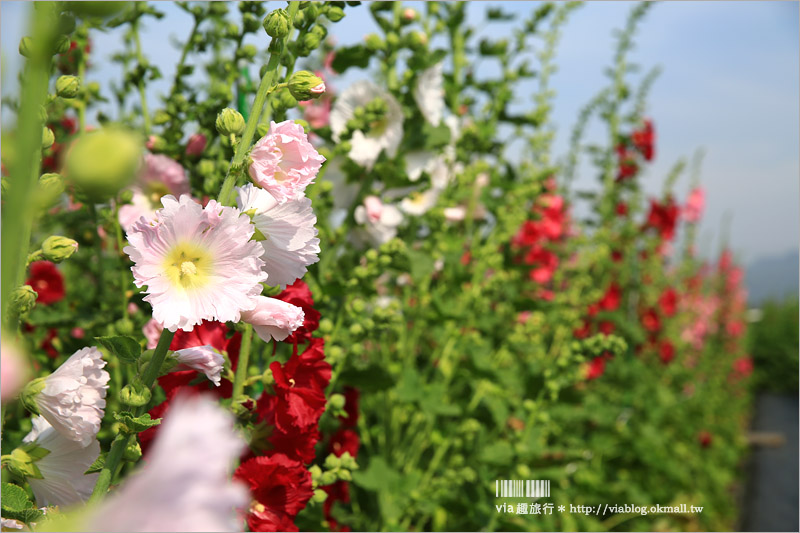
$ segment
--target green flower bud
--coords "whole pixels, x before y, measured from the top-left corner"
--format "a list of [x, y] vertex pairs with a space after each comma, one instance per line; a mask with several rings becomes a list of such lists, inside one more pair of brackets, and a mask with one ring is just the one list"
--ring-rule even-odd
[[328, 496], [326, 491], [322, 489], [316, 489], [312, 497], [312, 500], [317, 503], [324, 503]]
[[298, 55], [305, 57], [309, 55], [311, 51], [319, 47], [323, 37], [316, 33], [311, 32], [305, 34], [302, 38], [300, 49], [298, 51]]
[[36, 402], [36, 398], [44, 389], [46, 385], [44, 376], [33, 380], [28, 383], [19, 395], [20, 402], [27, 410], [36, 415], [40, 414], [39, 408]]
[[319, 13], [319, 9], [316, 2], [311, 1], [306, 3], [305, 7], [303, 7], [304, 17], [305, 21], [306, 20], [312, 21], [316, 19]]
[[424, 50], [428, 43], [427, 37], [424, 33], [416, 31], [411, 31], [406, 37], [408, 46], [412, 49], [417, 51]]
[[322, 473], [320, 477], [320, 485], [329, 485], [335, 483], [337, 480], [337, 475], [333, 472], [327, 471]]
[[3, 456], [2, 464], [19, 477], [38, 479], [43, 479], [43, 475], [35, 464], [38, 460], [48, 455], [50, 451], [33, 443], [27, 443], [15, 449], [7, 456]]
[[245, 13], [243, 16], [243, 27], [245, 32], [250, 33], [256, 32], [259, 26], [259, 21], [257, 17], [251, 13]]
[[232, 134], [237, 136], [243, 133], [246, 125], [243, 116], [236, 110], [229, 108], [225, 108], [222, 112], [218, 114], [216, 121], [216, 128], [219, 133], [227, 137]]
[[64, 192], [64, 185], [62, 177], [58, 174], [54, 173], [47, 173], [40, 176], [39, 181], [40, 192], [42, 196], [46, 197], [46, 201], [40, 202], [43, 204], [49, 204]]
[[13, 314], [17, 316], [24, 316], [35, 306], [38, 295], [30, 285], [24, 285], [17, 288], [11, 293], [10, 309]]
[[239, 56], [244, 59], [249, 60], [254, 58], [257, 54], [257, 50], [255, 46], [251, 44], [246, 44], [240, 48], [239, 52]]
[[52, 130], [48, 127], [44, 127], [42, 133], [42, 149], [46, 149], [50, 147], [54, 144], [55, 140], [54, 134]]
[[99, 203], [103, 200], [116, 196], [117, 192], [128, 185], [132, 180], [140, 167], [142, 147], [140, 141], [129, 132], [119, 129], [107, 128], [85, 134], [77, 139], [68, 153], [65, 163], [65, 176], [74, 182], [91, 201]]
[[400, 44], [400, 38], [395, 32], [391, 32], [386, 35], [386, 42], [389, 48], [396, 49]]
[[60, 14], [59, 18], [58, 27], [59, 32], [66, 34], [70, 34], [75, 30], [76, 24], [75, 16], [70, 13], [65, 12]]
[[51, 236], [46, 239], [42, 245], [42, 252], [45, 259], [55, 263], [60, 263], [74, 254], [78, 249], [78, 244], [75, 240], [61, 236]]
[[293, 26], [298, 29], [302, 28], [305, 24], [308, 18], [302, 10], [301, 10], [296, 13], [294, 20], [292, 22]]
[[344, 408], [345, 402], [345, 397], [340, 394], [334, 394], [329, 397], [329, 402], [332, 408], [336, 410], [340, 410]]
[[293, 108], [297, 106], [297, 101], [292, 95], [289, 90], [285, 89], [278, 92], [277, 97], [272, 100], [273, 107], [278, 111], [282, 111], [287, 110]]
[[226, 26], [225, 30], [227, 38], [233, 39], [237, 39], [239, 35], [239, 29], [237, 25], [233, 22], [229, 22]]
[[58, 54], [63, 54], [69, 51], [70, 45], [70, 40], [67, 36], [63, 35], [57, 38], [55, 43], [55, 47], [54, 51]]
[[25, 36], [20, 41], [18, 50], [21, 55], [27, 58], [31, 58], [33, 54], [33, 41], [31, 37]]
[[76, 97], [79, 93], [80, 89], [80, 79], [75, 76], [60, 76], [56, 83], [56, 92], [59, 97], [71, 99]]
[[142, 407], [148, 404], [152, 395], [151, 391], [138, 379], [122, 388], [119, 393], [119, 399], [121, 403], [133, 407]]
[[291, 94], [296, 100], [301, 101], [315, 99], [322, 95], [325, 91], [325, 85], [322, 79], [308, 71], [304, 71], [295, 72], [291, 77], [288, 83], [288, 87]]
[[337, 22], [344, 18], [345, 14], [343, 9], [333, 6], [329, 7], [326, 13], [326, 17], [332, 22]]
[[157, 110], [153, 116], [153, 123], [156, 125], [161, 125], [165, 124], [169, 121], [171, 117], [169, 113], [164, 110]]
[[130, 462], [136, 462], [140, 459], [142, 455], [142, 451], [139, 443], [134, 441], [134, 442], [128, 444], [128, 445], [123, 453], [123, 459]]
[[267, 14], [263, 21], [263, 26], [267, 34], [274, 39], [281, 39], [286, 37], [289, 33], [291, 20], [290, 22], [288, 14], [285, 9], [276, 9]]
[[341, 467], [341, 462], [340, 458], [335, 455], [331, 453], [326, 458], [324, 462], [324, 467], [329, 470], [335, 469]]

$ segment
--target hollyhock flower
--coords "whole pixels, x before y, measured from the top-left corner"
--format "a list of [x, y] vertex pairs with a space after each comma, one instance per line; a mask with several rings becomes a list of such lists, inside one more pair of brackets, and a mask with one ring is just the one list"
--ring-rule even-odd
[[626, 203], [624, 202], [618, 202], [615, 209], [617, 215], [621, 217], [627, 216], [628, 212], [628, 207]]
[[147, 286], [147, 296], [143, 299], [152, 305], [154, 318], [170, 331], [181, 329], [188, 331], [204, 320], [239, 322], [241, 311], [253, 309], [262, 289], [261, 282], [267, 281], [267, 275], [262, 269], [264, 263], [260, 258], [265, 248], [258, 242], [250, 241], [255, 231], [249, 219], [234, 208], [222, 206], [212, 199], [205, 208], [196, 203], [186, 194], [179, 200], [167, 195], [162, 200], [164, 208], [156, 213], [156, 220], [153, 224], [140, 219], [128, 234], [130, 245], [123, 249], [135, 263], [132, 269], [137, 287]]
[[319, 326], [320, 314], [314, 307], [313, 295], [305, 282], [298, 280], [291, 285], [287, 286], [285, 290], [276, 296], [276, 298], [283, 301], [301, 308], [304, 314], [303, 324], [293, 332], [290, 336], [285, 339], [285, 342], [294, 343], [310, 341], [312, 332], [317, 330]]
[[402, 199], [400, 203], [400, 209], [409, 215], [420, 216], [435, 206], [439, 196], [439, 191], [432, 188], [422, 192], [413, 192], [407, 197]]
[[266, 452], [270, 455], [277, 453], [286, 455], [290, 459], [299, 461], [306, 465], [313, 462], [316, 457], [315, 447], [321, 436], [317, 427], [311, 426], [303, 430], [293, 429], [285, 431], [277, 427], [275, 420], [278, 403], [277, 397], [265, 391], [257, 401], [257, 412], [259, 416], [259, 421], [268, 427], [269, 435], [265, 442], [251, 441], [251, 448], [260, 451]]
[[579, 340], [587, 338], [591, 333], [591, 325], [588, 321], [584, 321], [581, 327], [574, 330], [573, 333], [574, 337]]
[[641, 319], [643, 327], [650, 332], [656, 332], [661, 328], [660, 321], [658, 314], [657, 314], [654, 309], [648, 309], [643, 315]]
[[729, 335], [733, 337], [737, 337], [741, 336], [744, 332], [744, 324], [740, 321], [736, 320], [727, 323], [726, 327], [726, 331]]
[[209, 380], [213, 382], [216, 386], [220, 386], [221, 374], [224, 363], [224, 356], [212, 346], [204, 345], [175, 351], [172, 355], [179, 365], [178, 369], [182, 370], [189, 369], [198, 371], [204, 373]]
[[558, 257], [552, 252], [540, 246], [533, 246], [525, 257], [525, 264], [536, 265], [529, 273], [529, 278], [537, 283], [542, 284], [549, 282], [552, 278], [554, 273], [558, 266]]
[[598, 331], [603, 334], [607, 336], [612, 334], [616, 329], [615, 323], [608, 321], [604, 321], [598, 324]]
[[231, 481], [229, 477], [232, 465], [245, 445], [235, 430], [233, 417], [216, 403], [205, 396], [176, 399], [162, 425], [144, 466], [135, 474], [123, 482], [120, 486], [89, 518], [85, 531], [242, 531], [242, 526], [234, 511], [248, 505], [247, 488], [237, 480]]
[[353, 458], [357, 457], [360, 444], [360, 440], [357, 433], [350, 429], [340, 429], [332, 436], [329, 446], [329, 451], [339, 457], [348, 452]]
[[606, 311], [614, 311], [619, 308], [621, 297], [621, 290], [619, 286], [616, 282], [612, 282], [611, 284], [602, 298], [598, 303], [600, 308]]
[[680, 210], [671, 197], [668, 197], [663, 204], [654, 199], [650, 200], [651, 206], [645, 226], [658, 230], [663, 240], [671, 240], [674, 236], [677, 221]]
[[700, 444], [704, 448], [708, 448], [712, 444], [713, 440], [712, 434], [706, 430], [702, 430], [698, 435], [698, 440]]
[[329, 125], [329, 119], [332, 106], [332, 98], [321, 97], [315, 100], [299, 102], [300, 107], [303, 109], [303, 117], [312, 129], [318, 129]]
[[319, 245], [318, 231], [315, 225], [317, 220], [309, 198], [299, 195], [280, 203], [265, 190], [249, 184], [237, 190], [237, 204], [241, 210], [251, 216], [252, 221], [257, 231], [256, 236], [263, 246], [264, 252], [261, 257], [271, 285], [284, 287], [293, 283], [305, 275], [308, 266], [317, 262], [320, 250]]
[[585, 374], [585, 379], [590, 380], [597, 379], [603, 375], [605, 370], [606, 358], [605, 356], [598, 356], [593, 359], [589, 363], [586, 369]]
[[618, 172], [616, 179], [617, 182], [621, 182], [627, 179], [634, 177], [638, 171], [638, 165], [636, 162], [634, 152], [629, 151], [623, 144], [619, 144], [616, 148], [617, 155], [619, 160], [618, 165], [619, 165]]
[[413, 93], [414, 99], [422, 114], [425, 119], [434, 126], [438, 126], [441, 122], [445, 106], [444, 93], [443, 63], [440, 62], [435, 65], [421, 72], [418, 77]]
[[125, 231], [129, 232], [134, 224], [143, 216], [148, 220], [152, 219], [161, 206], [162, 197], [169, 194], [179, 197], [182, 195], [191, 193], [190, 183], [185, 170], [178, 162], [164, 155], [146, 154], [142, 168], [132, 189], [133, 193], [132, 203], [120, 206], [118, 216], [120, 224]]
[[303, 127], [291, 120], [287, 120], [280, 123], [271, 122], [270, 128], [266, 135], [255, 144], [250, 153], [250, 157], [253, 161], [249, 168], [249, 174], [255, 183], [269, 192], [280, 203], [293, 199], [299, 194], [303, 193], [308, 185], [313, 182], [325, 158], [318, 153], [308, 140]]
[[49, 305], [62, 300], [65, 296], [64, 278], [54, 263], [47, 261], [35, 261], [30, 266], [30, 274], [26, 284], [31, 286], [37, 294], [37, 303], [41, 305]]
[[662, 314], [667, 317], [671, 317], [676, 313], [678, 297], [677, 292], [672, 288], [668, 288], [663, 292], [659, 298], [659, 307]]
[[250, 507], [247, 522], [251, 531], [298, 531], [293, 521], [297, 514], [302, 510], [313, 495], [311, 475], [301, 462], [290, 459], [281, 453], [266, 457], [254, 457], [241, 464], [234, 474], [235, 479], [244, 483], [249, 487], [253, 502]]
[[328, 523], [330, 531], [351, 531], [348, 526], [340, 527], [338, 523], [333, 517], [331, 513], [333, 505], [337, 502], [350, 503], [350, 497], [349, 484], [345, 481], [340, 480], [330, 485], [325, 485], [320, 487], [327, 493], [327, 497], [323, 504], [323, 515]]
[[671, 342], [667, 340], [663, 340], [659, 345], [659, 356], [661, 360], [665, 365], [671, 362], [675, 356], [675, 347]]
[[196, 133], [189, 137], [185, 150], [186, 156], [200, 156], [204, 151], [206, 147], [207, 143], [207, 139], [205, 135], [201, 133]]
[[367, 196], [364, 200], [364, 204], [357, 206], [354, 212], [355, 221], [359, 224], [365, 225], [364, 230], [368, 239], [375, 245], [380, 245], [394, 238], [397, 234], [397, 227], [402, 222], [403, 217], [399, 209], [392, 205], [384, 204], [377, 196]]
[[26, 382], [30, 372], [27, 357], [20, 347], [13, 341], [13, 337], [4, 331], [0, 339], [0, 400], [5, 402], [15, 397], [19, 391]]
[[53, 505], [64, 506], [86, 501], [91, 494], [99, 474], [83, 474], [100, 455], [100, 444], [93, 435], [86, 444], [70, 439], [52, 427], [42, 415], [32, 419], [32, 429], [23, 440], [24, 443], [31, 443], [50, 452], [40, 459], [33, 461], [43, 477], [39, 479], [30, 477], [26, 479], [34, 494], [37, 505], [44, 507]]
[[291, 304], [278, 299], [258, 295], [256, 299], [256, 307], [252, 310], [242, 312], [242, 320], [253, 325], [255, 331], [260, 338], [266, 342], [271, 340], [282, 341], [303, 324], [304, 314], [302, 309]]
[[163, 330], [163, 326], [155, 319], [152, 318], [143, 326], [142, 331], [146, 340], [146, 345], [147, 349], [155, 349], [158, 343], [161, 334]]
[[4, 518], [0, 518], [0, 526], [3, 531], [14, 530], [21, 530], [25, 528], [26, 524], [18, 520]]
[[326, 401], [324, 391], [331, 379], [331, 365], [324, 361], [323, 339], [313, 337], [309, 346], [302, 354], [292, 356], [284, 366], [275, 360], [270, 365], [275, 382], [274, 389], [278, 400], [275, 421], [276, 426], [283, 431], [289, 431], [295, 428], [304, 429], [316, 425], [325, 408]]
[[690, 193], [685, 205], [682, 210], [682, 214], [685, 220], [692, 223], [696, 223], [701, 219], [704, 208], [705, 200], [705, 196], [704, 189], [700, 187], [695, 187]]
[[403, 114], [401, 106], [391, 94], [367, 80], [354, 83], [337, 98], [330, 115], [330, 125], [333, 135], [334, 142], [338, 143], [342, 135], [347, 129], [347, 122], [354, 118], [356, 109], [365, 106], [374, 100], [379, 99], [385, 103], [387, 110], [382, 120], [377, 123], [371, 125], [367, 132], [357, 131], [353, 132], [350, 141], [352, 147], [348, 155], [355, 162], [366, 169], [371, 169], [381, 152], [385, 150], [390, 157], [395, 156], [403, 136]]
[[443, 209], [443, 214], [446, 220], [450, 222], [459, 222], [465, 220], [466, 216], [467, 209], [462, 206], [457, 206], [455, 207], [448, 207]]
[[56, 347], [54, 342], [58, 337], [58, 331], [53, 328], [48, 330], [47, 334], [40, 345], [40, 347], [50, 358], [54, 359], [60, 355], [59, 351]]
[[733, 362], [733, 367], [737, 374], [743, 377], [749, 376], [753, 371], [754, 367], [752, 359], [748, 357], [740, 357]]
[[48, 376], [34, 380], [28, 384], [22, 394], [24, 403], [34, 411], [43, 416], [54, 428], [68, 439], [78, 442], [87, 447], [94, 439], [100, 428], [108, 385], [109, 375], [103, 368], [106, 364], [100, 351], [95, 347], [79, 349], [54, 372]]
[[650, 119], [645, 119], [643, 129], [632, 132], [631, 136], [631, 140], [633, 144], [640, 152], [647, 161], [651, 161], [654, 156], [654, 142], [655, 134], [653, 124]]

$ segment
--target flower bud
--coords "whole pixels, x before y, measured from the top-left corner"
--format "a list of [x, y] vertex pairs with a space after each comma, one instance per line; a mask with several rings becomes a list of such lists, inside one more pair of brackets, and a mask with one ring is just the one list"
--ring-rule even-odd
[[239, 57], [246, 60], [250, 60], [254, 58], [257, 54], [257, 50], [255, 46], [251, 44], [246, 44], [240, 48], [238, 52]]
[[397, 33], [393, 32], [389, 32], [386, 36], [386, 42], [388, 46], [392, 49], [396, 49], [400, 44], [400, 38]]
[[39, 185], [41, 189], [41, 192], [49, 198], [54, 198], [60, 195], [64, 192], [64, 186], [63, 179], [59, 174], [53, 173], [46, 173], [39, 177]]
[[288, 14], [285, 9], [276, 9], [267, 14], [263, 21], [263, 25], [266, 32], [270, 37], [278, 39], [285, 38], [289, 33], [291, 20], [290, 22]]
[[73, 255], [78, 249], [78, 244], [75, 240], [61, 236], [51, 236], [46, 239], [42, 245], [42, 252], [45, 259], [54, 263], [59, 263]]
[[52, 130], [48, 127], [44, 127], [42, 133], [42, 149], [46, 149], [50, 147], [54, 144], [55, 140], [54, 134]]
[[329, 403], [332, 408], [336, 410], [340, 410], [344, 408], [345, 402], [345, 397], [341, 394], [332, 394], [329, 399]]
[[80, 79], [75, 76], [60, 76], [56, 83], [56, 91], [58, 96], [64, 98], [74, 98], [79, 94], [80, 88]]
[[337, 475], [333, 472], [327, 471], [322, 473], [320, 477], [320, 485], [331, 485], [337, 481]]
[[162, 125], [167, 123], [170, 119], [170, 114], [164, 110], [157, 110], [153, 116], [153, 123], [156, 125]]
[[24, 285], [17, 288], [11, 293], [10, 310], [15, 316], [24, 316], [35, 306], [38, 295], [30, 285]]
[[98, 203], [116, 195], [119, 190], [127, 186], [133, 179], [140, 166], [142, 148], [139, 140], [130, 133], [120, 129], [105, 128], [82, 135], [77, 139], [67, 154], [65, 165], [65, 174], [68, 179], [75, 183], [90, 200]]
[[257, 17], [251, 13], [245, 13], [242, 18], [243, 26], [245, 33], [255, 33], [259, 26], [259, 22]]
[[142, 451], [139, 443], [135, 441], [128, 444], [128, 445], [123, 453], [123, 459], [130, 462], [135, 462], [139, 460], [142, 455]]
[[133, 407], [142, 407], [147, 405], [151, 398], [151, 391], [140, 380], [136, 380], [121, 389], [119, 393], [119, 399], [121, 403]]
[[31, 57], [33, 53], [33, 41], [31, 37], [25, 36], [20, 41], [18, 50], [21, 55], [27, 58]]
[[337, 22], [341, 20], [345, 15], [344, 11], [340, 7], [332, 6], [327, 9], [326, 16], [331, 22]]
[[402, 21], [405, 23], [411, 23], [417, 19], [417, 12], [412, 8], [406, 8], [402, 14]]
[[76, 24], [75, 16], [71, 13], [67, 12], [64, 12], [59, 15], [58, 28], [59, 32], [66, 34], [70, 34], [75, 30]]
[[312, 498], [312, 500], [317, 503], [322, 503], [326, 500], [328, 495], [326, 491], [322, 489], [315, 489]]
[[299, 71], [292, 75], [288, 83], [288, 87], [291, 94], [296, 100], [301, 101], [315, 99], [322, 95], [325, 91], [325, 85], [322, 79], [308, 71]]
[[63, 54], [68, 52], [70, 48], [70, 40], [67, 36], [63, 35], [56, 39], [54, 52], [58, 54]]
[[246, 125], [243, 116], [236, 110], [229, 108], [225, 108], [222, 112], [218, 114], [216, 121], [216, 128], [219, 133], [227, 137], [232, 134], [237, 136], [243, 133]]
[[365, 43], [367, 47], [370, 51], [380, 51], [385, 49], [385, 44], [381, 37], [375, 33], [371, 33], [365, 37]]

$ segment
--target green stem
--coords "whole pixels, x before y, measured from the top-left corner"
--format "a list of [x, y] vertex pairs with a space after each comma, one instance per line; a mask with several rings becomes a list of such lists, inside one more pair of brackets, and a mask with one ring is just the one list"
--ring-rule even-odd
[[247, 324], [244, 332], [238, 361], [234, 379], [232, 397], [235, 401], [237, 397], [242, 396], [244, 389], [244, 383], [247, 375], [249, 364], [249, 357], [251, 348], [253, 332], [253, 325]]
[[[141, 100], [141, 105], [144, 124], [144, 132], [146, 137], [149, 136], [151, 127], [146, 97], [144, 81], [144, 76], [140, 76], [137, 84]], [[132, 24], [132, 31], [136, 47], [137, 61], [140, 66], [144, 64], [144, 58], [142, 52], [138, 28], [139, 19], [136, 19]]]
[[[243, 134], [240, 140], [229, 168], [219, 195], [219, 202], [224, 205], [228, 205], [232, 201], [233, 189], [237, 175], [241, 168], [248, 150], [249, 150], [265, 103], [272, 86], [285, 46], [279, 41], [277, 51], [271, 52], [266, 71], [262, 78]], [[299, 8], [299, 2], [290, 2], [288, 13], [289, 19], [293, 20]]]
[[101, 226], [99, 216], [96, 207], [93, 203], [89, 203], [88, 206], [90, 212], [95, 226], [95, 252], [97, 261], [96, 284], [97, 282], [96, 299], [99, 304], [100, 296], [102, 293], [104, 285], [103, 251], [102, 248], [103, 240], [100, 234], [99, 230]]
[[[100, 473], [89, 502], [94, 503], [102, 499], [107, 492], [112, 480], [120, 466], [121, 459], [132, 435], [119, 433], [114, 440], [103, 468]], [[148, 389], [153, 386], [158, 376], [175, 333], [165, 329], [162, 332], [152, 358], [142, 376], [142, 382]], [[146, 406], [134, 409], [134, 416], [139, 416], [145, 412]]]
[[[85, 121], [87, 102], [87, 97], [85, 95], [79, 103], [78, 106], [79, 133], [83, 134], [85, 130], [85, 126], [86, 120]], [[85, 54], [81, 53], [79, 56], [81, 58], [78, 65], [78, 75], [81, 84], [85, 86], [85, 72], [86, 68], [85, 61]]]

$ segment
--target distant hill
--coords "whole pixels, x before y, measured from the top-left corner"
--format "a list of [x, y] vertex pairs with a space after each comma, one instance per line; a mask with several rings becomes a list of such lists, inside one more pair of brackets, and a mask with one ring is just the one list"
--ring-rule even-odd
[[758, 305], [767, 299], [782, 299], [788, 295], [797, 296], [799, 285], [798, 280], [800, 269], [800, 251], [796, 250], [785, 254], [758, 258], [750, 263], [746, 268], [745, 282], [748, 292], [748, 301], [751, 306]]

